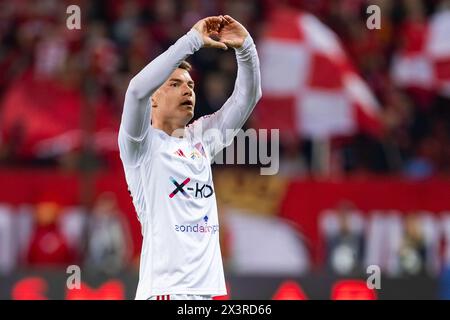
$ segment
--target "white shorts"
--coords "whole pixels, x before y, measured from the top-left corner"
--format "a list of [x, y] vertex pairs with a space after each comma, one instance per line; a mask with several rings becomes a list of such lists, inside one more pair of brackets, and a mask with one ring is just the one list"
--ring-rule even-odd
[[209, 295], [202, 295], [182, 294], [172, 294], [170, 295], [158, 295], [149, 297], [147, 300], [212, 300], [213, 296]]

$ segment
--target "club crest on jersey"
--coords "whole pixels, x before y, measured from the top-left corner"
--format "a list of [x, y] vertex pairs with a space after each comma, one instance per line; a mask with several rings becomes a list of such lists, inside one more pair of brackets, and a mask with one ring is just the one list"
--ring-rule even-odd
[[198, 150], [202, 156], [206, 158], [206, 156], [203, 146], [199, 141], [196, 145], [195, 143], [195, 146], [194, 146], [196, 150]]

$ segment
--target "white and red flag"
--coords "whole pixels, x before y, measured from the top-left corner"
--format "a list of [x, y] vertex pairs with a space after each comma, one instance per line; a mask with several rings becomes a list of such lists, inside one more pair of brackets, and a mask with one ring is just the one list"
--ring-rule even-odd
[[401, 87], [409, 89], [420, 89], [450, 97], [450, 9], [435, 12], [428, 22], [413, 22], [405, 23], [402, 34], [402, 46], [394, 56], [391, 67], [392, 77], [395, 84]]
[[342, 47], [336, 34], [313, 15], [288, 9], [279, 9], [271, 15], [262, 38], [258, 45], [260, 55], [263, 98], [255, 112], [255, 124], [260, 128], [280, 129], [280, 135], [291, 135], [314, 138], [329, 138], [335, 136], [348, 136], [360, 131], [378, 134], [380, 129], [379, 113], [380, 107], [371, 91], [355, 70]]

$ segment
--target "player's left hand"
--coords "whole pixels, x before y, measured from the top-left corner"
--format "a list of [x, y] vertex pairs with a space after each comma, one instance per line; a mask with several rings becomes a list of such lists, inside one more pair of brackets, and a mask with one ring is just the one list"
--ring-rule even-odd
[[249, 33], [244, 26], [230, 16], [229, 15], [221, 16], [223, 17], [219, 31], [220, 42], [225, 43], [228, 47], [237, 48], [241, 47]]

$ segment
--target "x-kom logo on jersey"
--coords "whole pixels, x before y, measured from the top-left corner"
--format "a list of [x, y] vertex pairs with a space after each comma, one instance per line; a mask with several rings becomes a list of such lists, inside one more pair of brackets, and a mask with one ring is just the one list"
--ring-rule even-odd
[[170, 177], [171, 182], [177, 187], [170, 193], [169, 197], [172, 198], [179, 192], [181, 192], [186, 198], [190, 198], [190, 197], [183, 188], [189, 183], [190, 179], [191, 178], [187, 178], [180, 184], [172, 177]]

